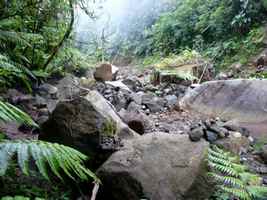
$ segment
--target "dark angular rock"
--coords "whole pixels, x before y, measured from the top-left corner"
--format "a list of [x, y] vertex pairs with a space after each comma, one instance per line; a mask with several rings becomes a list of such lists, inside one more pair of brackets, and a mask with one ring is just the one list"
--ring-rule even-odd
[[[92, 91], [85, 97], [81, 98], [77, 98], [71, 101], [61, 102], [56, 107], [48, 121], [43, 124], [42, 129], [42, 133], [39, 137], [39, 139], [62, 144], [73, 147], [90, 156], [92, 162], [99, 162], [104, 160], [120, 145], [119, 140], [134, 137], [138, 135], [124, 123], [106, 100], [96, 91]], [[111, 139], [113, 146], [109, 145], [111, 149], [106, 149], [107, 145], [104, 141], [108, 138]]]
[[218, 138], [218, 135], [215, 133], [211, 131], [207, 130], [206, 133], [206, 137], [207, 141], [211, 142], [215, 142]]
[[191, 141], [196, 142], [201, 140], [201, 139], [204, 135], [204, 131], [202, 127], [197, 127], [199, 128], [196, 128], [190, 131], [189, 133], [189, 137]]
[[221, 138], [223, 138], [229, 135], [229, 132], [226, 128], [218, 126], [217, 124], [213, 124], [213, 125], [207, 127], [207, 130], [210, 130], [212, 132], [217, 133], [217, 135]]

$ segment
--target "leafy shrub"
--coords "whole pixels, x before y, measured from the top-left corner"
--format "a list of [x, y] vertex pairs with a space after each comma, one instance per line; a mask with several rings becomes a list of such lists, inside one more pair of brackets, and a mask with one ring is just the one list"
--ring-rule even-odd
[[[18, 80], [22, 82], [30, 92], [31, 88], [31, 82], [37, 78], [46, 78], [52, 73], [64, 71], [67, 64], [71, 65], [75, 68], [84, 65], [80, 62], [85, 61], [78, 54], [78, 50], [74, 49], [74, 44], [66, 39], [69, 39], [74, 19], [74, 8], [73, 3], [77, 4], [79, 1], [71, 1], [60, 0], [42, 1], [40, 2], [36, 0], [30, 1], [11, 0], [9, 1], [1, 1], [0, 6], [0, 86], [10, 87], [16, 84]], [[58, 51], [63, 46], [64, 52], [58, 55]], [[58, 59], [51, 63], [55, 57]]]
[[240, 62], [242, 64], [246, 64], [251, 56], [255, 55], [259, 52], [261, 51], [262, 46], [262, 42], [265, 36], [265, 32], [264, 28], [260, 27], [255, 27], [257, 28], [252, 28], [249, 32], [249, 33], [244, 36], [240, 37], [233, 37], [224, 41], [215, 42], [214, 44], [203, 47], [203, 54], [208, 57], [212, 59], [216, 64], [216, 68], [219, 69], [223, 69], [228, 67], [232, 64], [236, 62]]
[[219, 191], [221, 191], [221, 195], [225, 195], [228, 194], [228, 198], [235, 197], [241, 200], [253, 200], [253, 199], [266, 197], [267, 193], [267, 187], [261, 186], [262, 181], [260, 177], [248, 171], [247, 167], [239, 163], [239, 159], [237, 156], [233, 156], [228, 152], [221, 149], [216, 146], [209, 149], [208, 156], [208, 163], [211, 168], [211, 172], [208, 174], [216, 181]]

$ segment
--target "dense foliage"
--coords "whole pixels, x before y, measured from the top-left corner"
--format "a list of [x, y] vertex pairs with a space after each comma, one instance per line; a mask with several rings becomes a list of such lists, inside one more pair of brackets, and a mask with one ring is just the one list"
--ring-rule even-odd
[[[246, 58], [254, 54], [258, 53], [261, 46], [261, 40], [265, 30], [261, 28], [265, 23], [266, 16], [266, 0], [187, 0], [183, 1], [178, 1], [170, 3], [168, 8], [164, 11], [159, 9], [157, 15], [151, 16], [141, 12], [137, 12], [137, 16], [126, 16], [131, 25], [124, 24], [125, 30], [120, 34], [124, 35], [122, 43], [110, 41], [113, 50], [111, 55], [119, 55], [141, 57], [153, 56], [157, 59], [174, 54], [178, 54], [185, 49], [193, 49], [210, 58], [216, 62], [219, 67], [229, 66], [234, 62], [241, 60], [241, 63], [247, 63]], [[147, 23], [140, 25], [139, 21], [143, 22], [147, 21]], [[128, 31], [132, 33], [127, 35]], [[149, 21], [146, 19], [154, 19]]]
[[249, 31], [252, 25], [264, 19], [264, 10], [261, 1], [249, 0], [186, 0], [179, 3], [176, 10], [165, 14], [156, 22], [148, 33], [148, 37], [151, 42], [151, 52], [155, 52], [159, 51], [167, 54], [180, 51], [178, 50], [186, 46], [191, 48], [198, 42], [210, 43], [234, 36], [232, 34], [243, 34]]
[[[50, 1], [26, 0], [22, 1], [16, 0], [7, 1], [1, 0], [0, 5], [0, 82], [2, 86], [9, 86], [19, 80], [27, 86], [30, 91], [31, 87], [30, 82], [39, 78], [40, 77], [46, 77], [54, 71], [61, 70], [69, 64], [74, 65], [72, 55], [74, 55], [74, 59], [81, 60], [76, 50], [72, 48], [73, 46], [71, 38], [71, 34], [74, 22], [74, 7], [80, 2], [73, 0], [48, 0]], [[66, 47], [61, 51], [61, 47]]]

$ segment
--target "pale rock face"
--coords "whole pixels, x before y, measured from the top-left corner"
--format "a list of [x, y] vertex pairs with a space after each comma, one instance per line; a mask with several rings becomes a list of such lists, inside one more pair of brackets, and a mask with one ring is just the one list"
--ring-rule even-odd
[[244, 127], [248, 129], [253, 137], [267, 137], [266, 133], [267, 129], [267, 80], [258, 80], [240, 79], [235, 80], [213, 81], [204, 83], [192, 90], [190, 90], [180, 102], [181, 109], [190, 110], [194, 112], [203, 114], [210, 117], [214, 117], [218, 116], [225, 120], [234, 120], [240, 127]]

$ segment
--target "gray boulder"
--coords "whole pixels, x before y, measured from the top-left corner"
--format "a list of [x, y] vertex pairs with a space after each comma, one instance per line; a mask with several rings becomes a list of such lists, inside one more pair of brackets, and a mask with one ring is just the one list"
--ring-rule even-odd
[[243, 127], [248, 129], [254, 137], [266, 137], [267, 127], [267, 80], [256, 80], [236, 79], [238, 80], [217, 81], [213, 81], [202, 84], [194, 89], [189, 91], [182, 99], [180, 102], [180, 107], [183, 109], [189, 110], [206, 115], [212, 117], [220, 116], [224, 120], [235, 120], [240, 127]]
[[57, 96], [60, 101], [63, 101], [67, 99], [71, 99], [77, 97], [80, 93], [81, 91], [79, 87], [78, 88], [80, 81], [79, 83], [79, 78], [76, 77], [70, 74], [68, 75], [59, 81], [59, 82], [56, 86], [57, 90], [58, 88], [58, 92]]
[[159, 200], [200, 200], [208, 198], [212, 192], [212, 187], [209, 186], [206, 175], [205, 154], [209, 144], [203, 140], [197, 143], [192, 143], [186, 135], [159, 133], [147, 134], [129, 141], [121, 150], [113, 154], [99, 169], [97, 173], [102, 182], [98, 195], [98, 199], [105, 200], [123, 200], [127, 199], [132, 200], [148, 199]]
[[42, 133], [39, 137], [39, 139], [64, 144], [73, 147], [90, 156], [90, 160], [94, 160], [94, 156], [103, 151], [113, 151], [122, 143], [118, 142], [138, 135], [126, 125], [122, 121], [109, 103], [96, 91], [91, 91], [87, 96], [64, 102], [60, 102], [52, 114], [48, 121], [43, 124], [42, 129]]
[[[59, 81], [56, 86], [52, 86], [48, 87], [49, 85], [48, 84], [44, 84], [41, 88], [44, 88], [39, 91], [43, 91], [45, 87], [46, 88], [52, 91], [48, 91], [46, 92], [52, 93], [53, 91], [57, 91], [54, 95], [49, 98], [42, 93], [41, 94], [42, 97], [45, 97], [46, 101], [47, 107], [50, 113], [52, 113], [54, 109], [55, 109], [58, 102], [63, 101], [70, 100], [80, 95], [81, 91], [79, 87], [79, 79], [76, 77], [70, 74], [68, 74], [68, 75]], [[46, 86], [46, 87], [43, 86], [47, 85]]]

